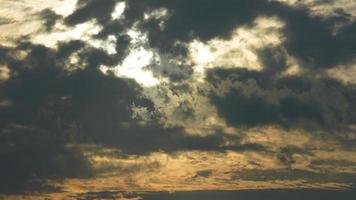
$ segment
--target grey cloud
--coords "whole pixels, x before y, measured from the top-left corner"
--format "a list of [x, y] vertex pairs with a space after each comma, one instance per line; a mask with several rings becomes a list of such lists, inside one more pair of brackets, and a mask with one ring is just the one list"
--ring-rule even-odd
[[[236, 126], [245, 126], [250, 127], [269, 124], [277, 124], [285, 127], [296, 128], [320, 129], [329, 130], [344, 130], [355, 121], [354, 102], [355, 92], [353, 87], [344, 86], [336, 81], [330, 80], [326, 78], [314, 79], [301, 76], [296, 76], [281, 78], [272, 77], [264, 72], [256, 72], [238, 69], [215, 69], [210, 71], [206, 80], [212, 84], [216, 89], [212, 91], [210, 97], [212, 102], [218, 109], [220, 115], [230, 124]], [[225, 94], [219, 94], [219, 90], [226, 90]], [[256, 84], [251, 89], [250, 83]]]
[[[20, 43], [16, 48], [1, 48], [0, 62], [6, 64], [11, 71], [9, 80], [0, 83], [0, 98], [12, 102], [8, 106], [0, 108], [0, 143], [2, 147], [0, 154], [2, 162], [0, 172], [4, 177], [0, 182], [4, 192], [24, 191], [23, 187], [28, 187], [35, 179], [44, 180], [48, 178], [60, 179], [89, 177], [92, 173], [90, 163], [82, 154], [81, 149], [71, 148], [69, 144], [84, 143], [94, 143], [100, 145], [106, 145], [118, 148], [129, 154], [146, 154], [156, 151], [172, 152], [189, 150], [204, 151], [268, 151], [264, 146], [256, 144], [239, 144], [240, 138], [236, 136], [229, 136], [218, 131], [216, 135], [206, 136], [194, 136], [186, 134], [183, 127], [167, 128], [156, 122], [143, 123], [143, 122], [132, 118], [132, 104], [146, 108], [151, 111], [155, 110], [154, 104], [142, 95], [142, 89], [135, 81], [104, 74], [96, 67], [100, 62], [107, 62], [106, 56], [101, 54], [100, 50], [89, 48], [81, 41], [71, 41], [66, 43], [60, 43], [57, 50], [26, 42]], [[80, 63], [82, 68], [67, 69], [68, 59], [74, 52], [82, 54]], [[18, 58], [14, 55], [19, 51], [26, 51], [27, 55], [23, 58]], [[235, 145], [226, 146], [222, 144], [232, 140], [238, 143]], [[76, 167], [68, 168], [75, 163]], [[189, 113], [189, 108], [185, 111]]]
[[[47, 48], [43, 46], [26, 43], [19, 44], [16, 48], [2, 48], [0, 62], [6, 64], [11, 71], [10, 78], [0, 84], [0, 98], [12, 103], [8, 106], [0, 108], [0, 142], [2, 147], [0, 154], [2, 162], [0, 171], [2, 179], [0, 183], [2, 192], [9, 192], [24, 191], [24, 187], [28, 189], [34, 180], [50, 178], [86, 177], [91, 175], [91, 169], [90, 164], [79, 149], [71, 148], [67, 145], [73, 143], [87, 142], [91, 139], [98, 142], [110, 141], [110, 137], [121, 124], [131, 120], [130, 105], [134, 102], [139, 105], [142, 101], [140, 95], [140, 87], [133, 81], [104, 75], [99, 70], [92, 67], [99, 61], [90, 61], [95, 57], [90, 49], [82, 59], [90, 59], [86, 62], [86, 68], [67, 72], [64, 60], [74, 51], [83, 46], [80, 42], [73, 42], [69, 44], [64, 44], [57, 50]], [[13, 56], [19, 50], [27, 51], [28, 55], [24, 59], [20, 59]], [[67, 167], [73, 165], [77, 167]]]
[[277, 157], [279, 160], [281, 162], [288, 167], [291, 168], [293, 164], [295, 164], [296, 161], [294, 160], [293, 155], [297, 154], [300, 155], [305, 155], [309, 156], [313, 155], [312, 153], [304, 149], [294, 146], [288, 146], [281, 148], [277, 153]]
[[[355, 38], [354, 36], [356, 29], [355, 23], [350, 21], [349, 17], [339, 16], [331, 16], [325, 19], [317, 16], [313, 16], [305, 9], [280, 7], [278, 10], [277, 14], [281, 19], [286, 21], [286, 26], [284, 33], [286, 37], [285, 46], [290, 54], [295, 56], [301, 60], [304, 65], [305, 63], [308, 67], [315, 68], [326, 68], [335, 66], [336, 64], [345, 63], [351, 61], [356, 51], [355, 46]], [[333, 29], [340, 24], [344, 24], [335, 33]]]
[[63, 18], [62, 16], [57, 14], [53, 11], [49, 9], [44, 9], [40, 14], [40, 16], [43, 20], [44, 18], [44, 25], [46, 29], [47, 33], [48, 32], [52, 31], [57, 21], [61, 20]]
[[[191, 1], [185, 0], [181, 1], [134, 0], [126, 1], [127, 7], [123, 14], [124, 18], [120, 22], [112, 20], [110, 14], [118, 1], [112, 0], [103, 2], [95, 0], [79, 1], [77, 10], [65, 19], [68, 25], [78, 24], [95, 18], [104, 30], [98, 35], [102, 37], [112, 33], [124, 32], [135, 25], [148, 34], [150, 46], [158, 49], [163, 53], [184, 58], [187, 54], [186, 43], [196, 39], [203, 41], [207, 41], [214, 38], [221, 38], [228, 39], [237, 27], [252, 25], [255, 19], [262, 16], [276, 16], [286, 23], [282, 31], [286, 39], [281, 48], [285, 48], [285, 52], [279, 50], [267, 51], [262, 52], [262, 57], [269, 57], [263, 61], [265, 65], [275, 72], [285, 67], [285, 53], [295, 57], [304, 66], [312, 69], [319, 68], [330, 68], [336, 65], [351, 62], [355, 51], [355, 24], [348, 15], [335, 15], [323, 17], [312, 15], [309, 10], [304, 7], [292, 7], [277, 1], [257, 0], [234, 0], [218, 1], [214, 0], [204, 1]], [[168, 15], [163, 19], [165, 28], [160, 28], [161, 19], [145, 19], [143, 15], [160, 8], [168, 9]], [[162, 75], [171, 77], [170, 70], [162, 71]], [[181, 76], [189, 79], [189, 70], [184, 70], [186, 76]], [[173, 69], [177, 66], [166, 66]]]
[[1, 17], [0, 18], [0, 25], [4, 25], [12, 23], [12, 20], [7, 18]]
[[344, 182], [353, 183], [356, 175], [355, 173], [339, 173], [327, 172], [327, 176], [325, 172], [317, 172], [302, 170], [242, 170], [240, 171], [236, 171], [236, 174], [234, 178], [244, 180], [256, 181], [273, 180], [287, 180], [294, 181], [303, 179], [309, 182], [316, 183], [328, 182], [341, 183], [346, 183]]
[[338, 167], [355, 167], [356, 165], [356, 163], [351, 161], [345, 160], [313, 160], [311, 163], [312, 166], [315, 167], [327, 166]]
[[60, 180], [66, 177], [81, 178], [87, 178], [92, 176], [90, 163], [86, 160], [82, 154], [78, 149], [70, 147], [66, 147], [61, 137], [54, 132], [50, 132], [44, 129], [40, 129], [33, 127], [18, 127], [19, 125], [15, 126], [3, 128], [0, 133], [0, 142], [1, 146], [0, 153], [1, 164], [0, 169], [0, 176], [2, 177], [0, 183], [0, 193], [11, 193], [22, 192], [26, 190], [33, 190], [37, 191], [42, 190], [46, 190], [46, 187], [52, 188], [46, 185], [45, 178], [52, 178]]
[[[149, 45], [163, 54], [167, 54], [177, 61], [187, 59], [187, 43], [197, 39], [205, 42], [215, 38], [229, 39], [233, 30], [241, 26], [252, 26], [255, 19], [262, 16], [276, 16], [286, 23], [282, 31], [286, 40], [278, 47], [262, 49], [257, 52], [264, 68], [261, 72], [236, 69], [214, 69], [209, 71], [206, 81], [214, 87], [210, 92], [211, 103], [218, 109], [218, 113], [229, 125], [237, 127], [253, 127], [270, 124], [275, 124], [288, 128], [304, 128], [310, 130], [348, 130], [349, 126], [355, 123], [356, 115], [356, 95], [354, 85], [347, 86], [323, 76], [315, 77], [319, 72], [337, 65], [351, 62], [356, 52], [356, 26], [347, 15], [328, 16], [323, 18], [311, 15], [307, 9], [288, 6], [282, 3], [263, 0], [173, 0], [169, 1], [149, 0], [129, 0], [122, 21], [116, 21], [111, 18], [111, 14], [118, 0], [79, 0], [76, 10], [62, 21], [70, 27], [93, 19], [104, 28], [93, 38], [104, 39], [113, 34], [117, 39], [116, 49], [118, 53], [114, 55], [108, 55], [104, 50], [91, 47], [84, 41], [68, 41], [60, 43], [57, 50], [21, 41], [15, 48], [0, 48], [0, 63], [8, 66], [10, 70], [10, 79], [0, 83], [0, 99], [12, 102], [8, 106], [0, 108], [0, 155], [3, 162], [0, 168], [0, 175], [5, 178], [0, 181], [0, 186], [5, 192], [25, 186], [34, 179], [78, 177], [85, 177], [91, 174], [90, 163], [84, 158], [79, 150], [67, 147], [71, 143], [93, 143], [117, 147], [129, 154], [143, 154], [158, 151], [174, 152], [187, 150], [208, 151], [269, 151], [264, 146], [257, 144], [240, 144], [240, 137], [227, 135], [216, 130], [216, 134], [203, 137], [184, 134], [184, 127], [168, 128], [159, 123], [151, 122], [145, 124], [141, 121], [132, 119], [132, 104], [145, 107], [151, 111], [155, 110], [153, 102], [142, 95], [142, 88], [132, 80], [105, 75], [98, 69], [100, 65], [115, 66], [129, 53], [131, 39], [125, 32], [135, 26], [148, 35]], [[192, 70], [190, 65], [167, 65], [168, 70], [153, 66], [147, 68], [158, 74], [170, 78], [172, 82], [190, 82]], [[324, 181], [325, 174], [314, 173], [303, 171], [289, 171], [285, 173], [267, 171], [259, 173], [271, 180], [278, 180], [284, 177], [308, 177], [318, 181]], [[296, 58], [303, 68], [310, 70], [310, 74], [302, 74], [289, 77], [279, 77], [280, 73], [286, 69], [287, 55]], [[280, 150], [279, 159], [287, 165], [293, 164], [293, 154], [309, 155], [302, 150], [290, 147]], [[167, 8], [168, 16], [164, 19], [164, 28], [160, 28], [158, 19], [144, 19], [144, 14], [159, 8]], [[48, 9], [41, 14], [45, 26], [49, 32], [60, 17]], [[192, 108], [184, 101], [178, 108], [177, 114], [184, 118], [192, 117]], [[333, 174], [332, 181], [354, 181], [354, 174]], [[79, 62], [73, 69], [67, 70], [70, 55], [78, 54]], [[243, 179], [258, 180], [255, 171], [242, 173]], [[29, 53], [24, 59], [15, 58], [12, 54], [22, 50]], [[225, 140], [236, 141], [236, 145], [224, 146]], [[68, 168], [68, 163], [75, 163], [78, 168]], [[182, 93], [186, 88], [178, 88], [176, 93]], [[32, 162], [27, 159], [34, 156], [36, 162]]]
[[69, 25], [74, 25], [86, 22], [87, 21], [93, 19], [97, 19], [100, 24], [109, 21], [111, 18], [111, 14], [114, 9], [116, 2], [119, 2], [116, 0], [107, 0], [103, 1], [97, 0], [79, 0], [78, 3], [77, 7], [78, 7], [76, 11], [70, 15], [65, 19], [65, 23]]
[[[288, 53], [300, 59], [301, 62], [313, 68], [328, 68], [340, 63], [344, 63], [351, 60], [355, 52], [355, 40], [353, 36], [355, 32], [355, 23], [347, 16], [341, 15], [331, 16], [324, 18], [311, 15], [307, 9], [291, 7], [279, 2], [274, 2], [261, 0], [247, 1], [242, 0], [236, 1], [232, 1], [228, 0], [224, 1], [171, 1], [167, 2], [149, 1], [136, 1], [128, 1], [129, 8], [126, 13], [128, 18], [139, 21], [143, 21], [142, 14], [131, 15], [138, 9], [148, 10], [156, 8], [166, 8], [171, 12], [165, 23], [165, 27], [162, 31], [154, 21], [142, 22], [143, 29], [147, 29], [149, 36], [151, 45], [160, 49], [164, 52], [171, 51], [168, 49], [173, 48], [177, 41], [182, 42], [186, 42], [196, 39], [207, 41], [213, 38], [228, 38], [233, 30], [238, 27], [244, 25], [251, 25], [256, 18], [260, 16], [278, 16], [286, 25], [283, 31], [286, 38], [284, 45]], [[336, 32], [333, 30], [341, 24], [342, 25]]]
[[311, 200], [317, 199], [330, 200], [336, 199], [353, 200], [356, 191], [348, 190], [341, 190], [333, 191], [312, 189], [300, 189], [298, 190], [255, 190], [233, 191], [206, 191], [184, 192], [168, 193], [164, 192], [152, 193], [148, 193], [140, 195], [144, 200], [173, 200], [184, 199], [207, 200], [223, 199], [226, 200], [245, 199], [256, 200], [260, 199], [273, 200], [280, 200], [285, 199], [296, 200], [300, 199]]

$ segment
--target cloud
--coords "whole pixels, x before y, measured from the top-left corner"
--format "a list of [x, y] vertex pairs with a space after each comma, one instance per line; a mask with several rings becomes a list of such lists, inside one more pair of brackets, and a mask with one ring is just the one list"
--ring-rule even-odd
[[[188, 192], [166, 193], [162, 192], [158, 193], [149, 193], [140, 195], [143, 199], [148, 200], [161, 200], [165, 199], [169, 200], [184, 199], [209, 200], [220, 199], [230, 200], [237, 199], [248, 199], [255, 200], [263, 198], [263, 199], [270, 200], [288, 199], [295, 200], [302, 198], [311, 200], [317, 198], [321, 198], [326, 200], [333, 199], [341, 198], [346, 200], [350, 200], [353, 198], [355, 191], [340, 191], [306, 190], [301, 189], [299, 190], [289, 190], [285, 191], [281, 190], [256, 190], [234, 191], [204, 191]], [[130, 199], [130, 196], [126, 197]]]
[[276, 13], [278, 16], [286, 21], [286, 26], [284, 32], [286, 39], [284, 45], [289, 53], [300, 59], [306, 66], [313, 68], [328, 68], [340, 63], [346, 63], [352, 59], [352, 56], [355, 52], [355, 41], [352, 35], [355, 34], [355, 23], [351, 21], [351, 19], [346, 16], [330, 16], [325, 18], [317, 16], [312, 16], [307, 10], [298, 8], [289, 7], [280, 7]]
[[[139, 0], [127, 1], [121, 19], [114, 19], [110, 16], [118, 1], [108, 1], [104, 3], [94, 0], [86, 2], [79, 0], [77, 10], [65, 19], [67, 25], [73, 25], [86, 22], [95, 19], [103, 27], [103, 31], [99, 33], [99, 37], [105, 37], [109, 34], [122, 34], [133, 28], [147, 34], [150, 48], [158, 49], [162, 56], [173, 56], [173, 59], [184, 60], [188, 52], [187, 47], [189, 43], [195, 40], [207, 42], [217, 38], [227, 39], [231, 38], [235, 30], [240, 27], [251, 27], [259, 17], [276, 17], [286, 25], [280, 30], [284, 39], [278, 50], [267, 52], [267, 48], [261, 52], [263, 57], [270, 53], [269, 60], [263, 60], [264, 67], [269, 67], [275, 71], [286, 66], [286, 60], [282, 61], [287, 55], [295, 57], [302, 66], [313, 69], [324, 68], [331, 68], [339, 64], [344, 64], [351, 61], [355, 52], [353, 36], [355, 32], [355, 24], [349, 15], [329, 15], [325, 16], [315, 15], [305, 7], [289, 5], [278, 1], [256, 0], [251, 1], [244, 0], [219, 2], [212, 0], [202, 2], [198, 1], [176, 1], [162, 2], [154, 0], [144, 1]], [[178, 66], [166, 63], [161, 63], [166, 70], [160, 70], [156, 67], [149, 68], [162, 76], [174, 77], [171, 80], [180, 81], [190, 78], [191, 70], [186, 70], [187, 66], [184, 62]], [[152, 14], [163, 10], [165, 14], [160, 15]], [[271, 61], [272, 57], [279, 60]]]
[[[349, 173], [335, 173], [331, 179], [324, 179], [324, 174], [309, 170], [292, 168], [302, 163], [298, 161], [315, 155], [308, 145], [293, 146], [286, 142], [277, 147], [265, 146], [262, 141], [247, 141], [249, 134], [242, 131], [275, 125], [288, 133], [292, 130], [302, 130], [311, 137], [320, 131], [331, 132], [332, 138], [343, 144], [339, 148], [354, 144], [353, 134], [356, 117], [356, 95], [353, 83], [341, 82], [330, 74], [336, 68], [353, 66], [356, 42], [354, 36], [356, 32], [355, 23], [346, 10], [320, 15], [307, 7], [297, 6], [280, 1], [256, 0], [173, 0], [169, 1], [149, 0], [130, 0], [126, 1], [110, 0], [79, 0], [73, 13], [63, 16], [46, 7], [35, 11], [46, 31], [45, 35], [73, 28], [90, 23], [97, 31], [73, 40], [66, 38], [53, 45], [35, 44], [23, 38], [11, 47], [0, 47], [0, 155], [5, 164], [0, 167], [0, 175], [5, 178], [0, 183], [5, 192], [15, 189], [19, 190], [38, 180], [41, 186], [46, 187], [45, 179], [51, 178], [63, 179], [88, 177], [93, 173], [91, 164], [78, 144], [93, 144], [99, 147], [112, 147], [128, 155], [149, 155], [156, 151], [171, 154], [178, 152], [241, 152], [253, 155], [247, 165], [268, 169], [272, 164], [282, 168], [287, 166], [286, 171], [243, 171], [244, 180], [262, 181], [286, 179], [294, 181], [301, 177], [312, 182], [334, 181], [340, 183], [349, 182], [354, 177], [353, 170]], [[132, 52], [139, 51], [153, 56], [146, 56], [148, 64], [140, 68], [150, 71], [157, 79], [157, 87], [142, 86], [131, 79], [119, 77], [113, 72]], [[203, 48], [220, 48], [228, 50], [214, 56], [209, 49], [207, 55], [212, 55], [209, 62], [200, 62], [191, 58], [194, 45]], [[305, 168], [323, 169], [332, 164], [349, 167], [350, 162], [316, 161]], [[207, 178], [214, 175], [215, 170], [199, 171], [188, 177]], [[112, 17], [117, 5], [124, 2], [125, 6], [120, 17]], [[203, 79], [196, 80], [199, 65], [208, 71]], [[294, 74], [287, 73], [293, 65], [299, 68]], [[0, 25], [7, 24], [9, 20], [0, 18]], [[241, 63], [251, 63], [258, 66], [240, 66]], [[29, 40], [36, 38], [36, 34], [32, 31]], [[260, 156], [266, 163], [254, 161]], [[238, 64], [235, 56], [243, 57]], [[109, 53], [107, 42], [113, 47]], [[108, 69], [106, 73], [101, 72], [103, 68]], [[263, 176], [261, 180], [254, 173]], [[74, 164], [78, 167], [67, 168]], [[264, 40], [255, 39], [264, 36]], [[247, 59], [249, 54], [254, 59]], [[130, 74], [135, 77], [141, 74]]]
[[326, 182], [324, 181], [331, 182], [335, 182], [335, 183], [347, 181], [345, 182], [353, 182], [354, 178], [355, 178], [355, 174], [351, 173], [332, 173], [328, 174], [331, 176], [325, 176], [325, 174], [321, 172], [321, 173], [309, 171], [301, 170], [287, 170], [283, 171], [279, 170], [273, 171], [275, 170], [245, 170], [247, 171], [242, 171], [236, 172], [236, 176], [242, 179], [247, 180], [253, 181], [272, 180], [298, 180], [302, 179], [315, 183]]
[[59, 15], [50, 9], [45, 9], [40, 13], [40, 17], [44, 19], [44, 25], [46, 29], [47, 33], [48, 32], [52, 31], [58, 20], [62, 19], [62, 17], [63, 16]]
[[[65, 61], [71, 53], [84, 46], [81, 42], [71, 42], [67, 44], [62, 44], [58, 50], [48, 48], [43, 46], [26, 43], [19, 44], [16, 48], [2, 48], [1, 62], [6, 64], [11, 69], [9, 79], [0, 83], [0, 100], [10, 102], [0, 109], [0, 135], [2, 164], [0, 172], [2, 174], [1, 187], [4, 191], [20, 189], [26, 186], [32, 181], [37, 179], [79, 177], [89, 176], [91, 172], [90, 164], [79, 149], [68, 147], [69, 144], [87, 141], [91, 138], [96, 142], [110, 141], [124, 123], [132, 121], [130, 107], [133, 102], [140, 106], [140, 87], [132, 81], [104, 75], [95, 67], [100, 60], [101, 54], [94, 50], [87, 49], [83, 51], [84, 69], [68, 70]], [[19, 58], [15, 55], [24, 53], [23, 58]], [[77, 167], [67, 168], [73, 164]]]
[[74, 147], [66, 146], [61, 137], [55, 133], [33, 127], [21, 127], [17, 126], [7, 127], [0, 132], [0, 142], [1, 146], [0, 155], [1, 162], [0, 171], [1, 178], [0, 185], [0, 193], [11, 193], [22, 192], [26, 190], [40, 191], [49, 188], [57, 189], [46, 183], [46, 178], [51, 178], [61, 180], [68, 177], [79, 178], [87, 178], [92, 177], [91, 165], [82, 154], [80, 150]]
[[[71, 41], [64, 43], [59, 43], [58, 50], [26, 42], [20, 43], [14, 48], [3, 48], [0, 61], [8, 66], [10, 70], [9, 79], [0, 83], [0, 99], [10, 103], [0, 108], [0, 141], [2, 145], [1, 156], [4, 163], [1, 167], [0, 173], [4, 175], [0, 184], [4, 186], [6, 192], [11, 189], [20, 190], [35, 180], [44, 180], [48, 178], [60, 179], [80, 177], [89, 177], [92, 173], [91, 164], [83, 154], [80, 148], [75, 148], [77, 143], [93, 143], [98, 145], [111, 146], [119, 149], [128, 154], [146, 154], [157, 151], [171, 152], [188, 150], [205, 151], [267, 151], [262, 145], [254, 144], [240, 144], [239, 136], [231, 136], [221, 133], [208, 136], [196, 136], [186, 134], [183, 127], [173, 127], [169, 128], [157, 122], [145, 122], [133, 118], [132, 106], [136, 105], [144, 108], [151, 112], [155, 111], [155, 105], [148, 99], [143, 96], [142, 89], [135, 81], [104, 74], [97, 68], [99, 64], [108, 62], [108, 56], [101, 51], [87, 46], [83, 41]], [[68, 60], [74, 52], [80, 54], [77, 68], [71, 68], [71, 64]], [[189, 116], [189, 106], [182, 104], [181, 107], [187, 107], [181, 117]], [[225, 145], [226, 141], [237, 141], [232, 145]], [[73, 163], [77, 166], [69, 168]], [[10, 182], [8, 186], [3, 185]]]
[[4, 25], [9, 24], [12, 22], [11, 20], [7, 18], [1, 17], [0, 20], [0, 25]]
[[214, 69], [209, 71], [208, 76], [206, 80], [214, 86], [210, 95], [211, 101], [217, 108], [219, 113], [230, 125], [251, 127], [269, 124], [277, 124], [285, 127], [321, 129], [330, 130], [336, 129], [345, 130], [353, 123], [355, 119], [354, 112], [347, 109], [353, 107], [353, 101], [349, 98], [355, 95], [352, 87], [344, 86], [338, 82], [325, 78], [317, 79], [300, 76], [296, 76], [277, 78], [269, 75], [268, 69], [262, 72], [256, 72], [243, 69]]
[[115, 0], [106, 0], [105, 2], [98, 0], [88, 0], [90, 1], [79, 0], [77, 4], [77, 9], [70, 15], [66, 17], [65, 22], [66, 24], [70, 25], [74, 25], [88, 21], [92, 19], [96, 19], [101, 24], [111, 19], [111, 14], [114, 10], [117, 1]]
[[[144, 1], [135, 0], [127, 2], [127, 9], [124, 13], [126, 20], [140, 22], [142, 27], [148, 32], [151, 45], [160, 49], [164, 52], [178, 44], [177, 42], [187, 42], [197, 39], [203, 41], [208, 41], [214, 38], [229, 38], [231, 34], [236, 28], [241, 26], [252, 25], [255, 19], [261, 16], [275, 16], [284, 21], [286, 25], [283, 31], [285, 38], [284, 45], [288, 53], [296, 57], [302, 62], [312, 68], [327, 68], [339, 63], [344, 63], [350, 60], [355, 51], [354, 46], [354, 41], [352, 37], [355, 31], [355, 25], [348, 16], [343, 15], [329, 16], [323, 17], [312, 15], [306, 8], [289, 6], [281, 2], [260, 0], [248, 1], [243, 0], [218, 2], [219, 1], [172, 1], [168, 2]], [[164, 28], [159, 28], [158, 24], [162, 22], [154, 19], [144, 21], [144, 13], [158, 8], [164, 8], [168, 9], [168, 15], [164, 20]]]
[[312, 154], [312, 153], [304, 149], [294, 146], [287, 146], [280, 149], [280, 150], [277, 155], [277, 157], [279, 160], [280, 161], [288, 167], [291, 168], [294, 163], [295, 165], [295, 161], [296, 162], [293, 157], [296, 154], [303, 155], [307, 155], [311, 156]]

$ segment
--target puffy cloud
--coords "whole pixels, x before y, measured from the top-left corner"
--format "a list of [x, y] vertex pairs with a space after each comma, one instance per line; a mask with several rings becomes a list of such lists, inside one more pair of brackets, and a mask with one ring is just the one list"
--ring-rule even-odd
[[230, 124], [238, 126], [254, 126], [270, 124], [276, 124], [288, 127], [301, 128], [314, 128], [318, 127], [324, 129], [331, 130], [335, 129], [344, 130], [354, 123], [355, 118], [354, 112], [349, 109], [353, 107], [353, 102], [354, 91], [352, 87], [344, 86], [338, 82], [326, 78], [316, 79], [299, 76], [277, 78], [269, 75], [268, 70], [261, 72], [257, 72], [240, 69], [215, 69], [210, 71], [207, 80], [212, 83], [216, 88], [212, 90], [211, 97], [212, 103], [217, 106], [220, 115]]
[[[140, 95], [140, 87], [132, 81], [104, 75], [95, 67], [101, 62], [107, 62], [100, 58], [107, 56], [94, 49], [86, 48], [82, 53], [83, 69], [68, 70], [66, 60], [70, 54], [79, 49], [85, 47], [84, 43], [74, 41], [69, 43], [61, 45], [58, 50], [28, 43], [19, 44], [16, 48], [2, 48], [1, 62], [6, 64], [11, 70], [7, 79], [1, 82], [0, 98], [3, 105], [0, 109], [1, 127], [0, 135], [2, 147], [1, 154], [2, 159], [1, 173], [3, 178], [1, 182], [1, 188], [5, 190], [16, 189], [21, 186], [28, 186], [27, 181], [32, 181], [36, 179], [78, 177], [91, 173], [90, 164], [79, 149], [68, 147], [68, 144], [92, 140], [99, 143], [107, 143], [113, 139], [118, 131], [126, 129], [124, 124], [132, 122], [130, 107], [133, 102], [140, 106], [143, 99]], [[15, 55], [23, 51], [22, 59]], [[75, 163], [78, 168], [66, 167]]]

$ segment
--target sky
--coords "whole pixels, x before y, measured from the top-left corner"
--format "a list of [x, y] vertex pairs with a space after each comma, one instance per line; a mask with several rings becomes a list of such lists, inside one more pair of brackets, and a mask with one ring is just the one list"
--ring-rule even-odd
[[282, 199], [299, 197], [303, 199], [352, 199], [356, 194], [356, 1], [349, 0], [114, 0], [0, 0], [0, 199], [240, 199]]

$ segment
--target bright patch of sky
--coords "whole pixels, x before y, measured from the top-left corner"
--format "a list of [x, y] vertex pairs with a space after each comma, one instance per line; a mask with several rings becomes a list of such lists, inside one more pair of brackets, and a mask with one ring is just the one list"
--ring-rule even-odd
[[205, 72], [207, 69], [219, 66], [230, 68], [238, 67], [239, 68], [247, 68], [253, 70], [261, 70], [262, 66], [258, 57], [256, 50], [266, 47], [271, 47], [280, 45], [283, 40], [283, 38], [280, 32], [284, 25], [281, 21], [275, 18], [258, 18], [255, 22], [255, 26], [247, 28], [248, 27], [242, 27], [235, 30], [231, 39], [231, 40], [214, 39], [205, 43], [197, 40], [194, 41], [189, 45], [191, 61], [195, 64], [195, 72], [198, 77], [198, 80], [203, 80]]
[[[153, 53], [141, 47], [141, 48], [136, 49], [131, 51], [130, 55], [125, 58], [122, 64], [114, 68], [115, 69], [110, 68], [114, 71], [115, 75], [122, 77], [126, 77], [135, 79], [138, 83], [146, 87], [149, 87], [154, 86], [160, 83], [160, 80], [154, 77], [151, 71], [143, 69], [150, 64], [153, 57]], [[104, 71], [110, 69], [106, 67], [102, 67]]]
[[123, 61], [122, 64], [113, 68], [107, 68], [106, 66], [102, 66], [101, 70], [102, 69], [105, 73], [108, 69], [114, 72], [114, 74], [120, 77], [126, 77], [131, 78], [135, 80], [140, 84], [146, 87], [151, 87], [159, 84], [164, 80], [162, 79], [155, 78], [151, 70], [144, 68], [151, 64], [154, 57], [153, 51], [143, 47], [147, 46], [147, 37], [146, 35], [134, 30], [130, 30], [127, 34], [132, 38], [130, 48], [131, 46], [130, 53]]

